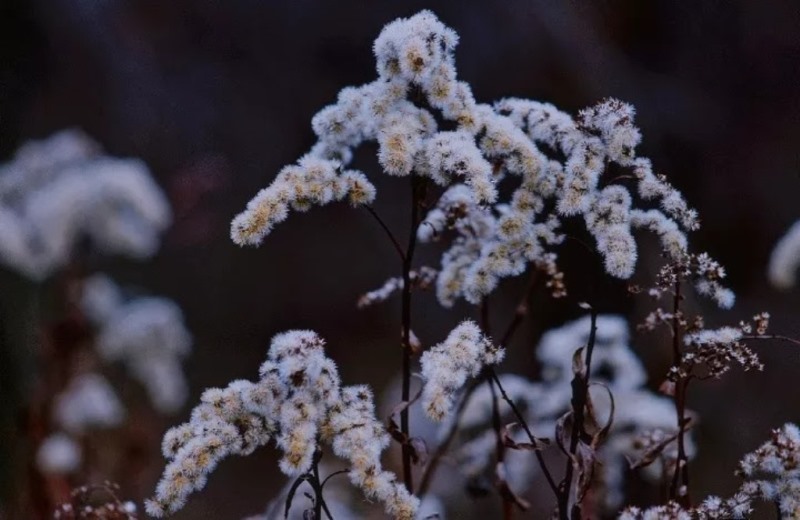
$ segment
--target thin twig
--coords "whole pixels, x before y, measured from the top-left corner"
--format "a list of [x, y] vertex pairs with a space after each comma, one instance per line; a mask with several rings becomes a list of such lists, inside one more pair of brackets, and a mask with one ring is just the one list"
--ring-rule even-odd
[[[517, 421], [526, 433], [531, 443], [536, 447], [538, 440], [529, 427], [524, 417], [513, 401], [506, 393], [499, 378], [493, 368], [488, 367], [488, 373], [498, 388], [504, 401], [509, 405]], [[535, 449], [534, 453], [550, 487], [558, 497], [558, 487], [539, 449]]]
[[388, 226], [373, 207], [368, 205], [364, 205], [365, 209], [369, 212], [378, 223], [384, 231], [390, 240], [399, 256], [401, 260], [401, 262], [405, 262], [405, 254], [403, 250], [398, 241]]
[[800, 346], [800, 340], [786, 336], [773, 334], [769, 334], [765, 335], [750, 335], [742, 336], [742, 339], [747, 340], [775, 340], [788, 342], [796, 345]]
[[691, 503], [689, 492], [689, 478], [688, 457], [685, 444], [685, 435], [687, 420], [685, 415], [688, 385], [689, 381], [681, 375], [681, 368], [682, 353], [681, 349], [682, 341], [680, 305], [682, 300], [681, 287], [682, 282], [679, 276], [675, 283], [673, 306], [672, 328], [673, 340], [673, 366], [676, 370], [676, 377], [674, 397], [678, 431], [678, 452], [675, 465], [670, 492], [670, 499], [677, 501], [683, 508], [688, 508]]

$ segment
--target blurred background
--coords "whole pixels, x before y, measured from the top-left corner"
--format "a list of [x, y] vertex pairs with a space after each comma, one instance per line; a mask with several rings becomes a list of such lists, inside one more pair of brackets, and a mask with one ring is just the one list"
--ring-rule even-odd
[[[194, 352], [185, 365], [195, 402], [203, 388], [255, 376], [273, 334], [291, 328], [311, 328], [325, 337], [347, 383], [365, 382], [382, 391], [399, 365], [399, 300], [364, 310], [354, 307], [359, 295], [400, 272], [393, 249], [368, 213], [341, 204], [294, 215], [258, 249], [240, 249], [228, 239], [229, 220], [286, 164], [292, 163], [314, 143], [309, 120], [345, 86], [367, 83], [375, 77], [371, 44], [385, 23], [428, 7], [461, 36], [456, 56], [460, 78], [470, 83], [480, 103], [512, 96], [548, 101], [571, 113], [612, 95], [635, 105], [644, 140], [640, 148], [700, 212], [703, 223], [693, 242], [725, 265], [738, 300], [733, 311], [723, 314], [700, 302], [710, 326], [734, 323], [764, 309], [773, 314], [773, 331], [800, 338], [800, 289], [780, 294], [767, 285], [765, 271], [772, 245], [800, 215], [800, 8], [796, 2], [722, 2], [614, 1], [590, 3], [513, 1], [501, 2], [273, 2], [249, 0], [4, 0], [0, 5], [0, 160], [8, 160], [19, 145], [65, 128], [78, 127], [99, 142], [111, 156], [143, 158], [169, 197], [175, 216], [158, 255], [146, 264], [97, 257], [90, 268], [111, 271], [120, 282], [172, 297], [182, 308], [194, 339]], [[764, 374], [734, 372], [694, 393], [689, 405], [701, 415], [693, 495], [731, 493], [737, 482], [731, 475], [739, 457], [766, 439], [769, 429], [800, 418], [800, 399], [796, 390], [800, 351], [784, 344], [762, 343], [757, 347], [768, 367]], [[237, 518], [259, 512], [284, 482], [268, 449], [253, 456], [225, 462], [178, 518]], [[15, 418], [24, 400], [27, 376], [15, 362], [10, 342], [29, 327], [15, 311], [37, 288], [6, 272], [0, 287], [4, 328], [0, 374], [3, 455], [0, 464], [4, 493], [12, 489]], [[535, 374], [533, 347], [543, 331], [577, 315], [587, 257], [579, 248], [564, 248], [569, 298], [554, 303], [540, 290], [525, 328], [516, 336], [505, 370]], [[470, 305], [442, 311], [430, 293], [416, 297], [414, 329], [425, 345], [436, 343], [463, 317], [476, 315]], [[377, 209], [399, 235], [407, 235], [407, 184], [396, 179], [372, 176], [378, 187]], [[622, 312], [635, 321], [643, 317], [650, 302], [635, 303], [618, 283], [597, 297], [602, 312]], [[669, 362], [666, 346], [645, 333], [634, 340], [656, 387]], [[519, 279], [504, 283], [491, 314], [499, 329], [509, 320], [523, 283]], [[146, 479], [121, 494], [138, 500], [150, 493], [162, 467], [158, 454]], [[659, 265], [658, 254], [645, 252], [636, 280], [645, 283]], [[438, 266], [436, 248], [422, 252], [419, 263]], [[189, 407], [162, 422], [162, 429], [187, 419]], [[368, 175], [377, 173], [377, 164], [364, 162]]]

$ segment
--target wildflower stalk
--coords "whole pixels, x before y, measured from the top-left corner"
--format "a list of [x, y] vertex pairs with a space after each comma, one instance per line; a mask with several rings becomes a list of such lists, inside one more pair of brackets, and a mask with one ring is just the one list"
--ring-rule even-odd
[[[410, 401], [411, 360], [413, 353], [411, 342], [411, 272], [414, 254], [417, 242], [417, 232], [421, 219], [420, 211], [425, 192], [426, 185], [424, 179], [412, 174], [410, 178], [411, 190], [411, 223], [407, 248], [402, 258], [402, 277], [403, 281], [401, 318], [402, 324], [402, 348], [403, 352], [402, 371], [402, 399], [405, 403]], [[413, 493], [412, 454], [412, 446], [403, 443], [402, 448], [403, 482], [408, 492]], [[404, 407], [400, 414], [401, 424], [401, 431], [405, 438], [410, 438], [410, 422], [408, 407]]]
[[573, 420], [568, 457], [566, 463], [565, 476], [560, 487], [558, 502], [559, 517], [563, 520], [571, 518], [581, 518], [580, 505], [577, 501], [569, 512], [569, 505], [574, 469], [574, 462], [579, 442], [584, 431], [585, 416], [588, 400], [589, 379], [591, 372], [592, 355], [594, 350], [597, 330], [597, 310], [592, 306], [590, 312], [590, 332], [587, 344], [585, 366], [582, 371], [575, 374], [572, 381], [572, 406]]
[[670, 492], [670, 498], [685, 508], [690, 507], [691, 501], [689, 493], [689, 478], [688, 457], [685, 444], [685, 430], [689, 421], [686, 415], [686, 402], [689, 379], [682, 372], [681, 368], [683, 335], [682, 333], [680, 304], [683, 298], [681, 291], [682, 280], [679, 274], [675, 281], [673, 299], [673, 314], [671, 322], [673, 345], [673, 370], [676, 376], [674, 398], [677, 418], [678, 436], [678, 452], [675, 465]]

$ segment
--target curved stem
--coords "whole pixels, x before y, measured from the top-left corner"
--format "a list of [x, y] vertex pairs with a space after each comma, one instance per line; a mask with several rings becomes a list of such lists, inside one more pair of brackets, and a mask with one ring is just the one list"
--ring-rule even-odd
[[403, 250], [398, 241], [388, 226], [372, 206], [366, 205], [365, 208], [373, 217], [384, 231], [390, 240], [399, 256], [402, 262], [405, 262], [405, 254]]

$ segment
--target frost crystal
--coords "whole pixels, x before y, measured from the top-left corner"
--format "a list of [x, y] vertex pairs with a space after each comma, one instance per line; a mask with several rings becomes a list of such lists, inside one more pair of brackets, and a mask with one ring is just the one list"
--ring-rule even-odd
[[99, 147], [78, 130], [65, 130], [47, 139], [28, 143], [19, 149], [13, 160], [0, 167], [0, 262], [38, 281], [69, 262], [75, 245], [86, 236], [99, 251], [139, 258], [149, 257], [157, 250], [160, 235], [169, 223], [171, 217], [167, 200], [143, 163], [134, 159], [117, 159], [101, 155]]

